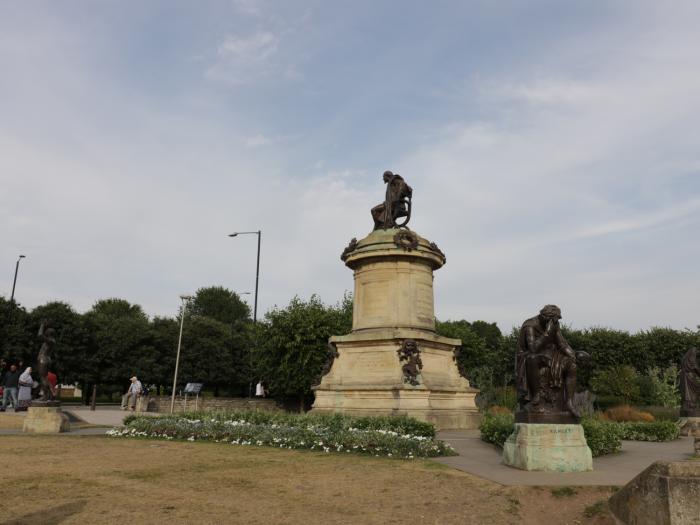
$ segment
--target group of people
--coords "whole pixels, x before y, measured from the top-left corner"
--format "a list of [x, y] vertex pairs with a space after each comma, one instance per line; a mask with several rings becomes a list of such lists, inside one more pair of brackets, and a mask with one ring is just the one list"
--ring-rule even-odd
[[[10, 403], [15, 412], [26, 411], [31, 404], [33, 389], [38, 388], [39, 384], [32, 376], [32, 367], [26, 367], [22, 373], [21, 370], [24, 366], [22, 361], [8, 364], [4, 360], [0, 362], [0, 386], [2, 389], [2, 405], [0, 408], [0, 412], [5, 412]], [[49, 371], [47, 375], [47, 379], [54, 394], [57, 386], [57, 375]]]

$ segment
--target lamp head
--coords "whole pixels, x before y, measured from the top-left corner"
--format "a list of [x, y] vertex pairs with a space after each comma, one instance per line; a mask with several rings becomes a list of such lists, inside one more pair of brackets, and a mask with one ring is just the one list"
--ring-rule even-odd
[[236, 233], [229, 234], [228, 236], [230, 237], [234, 237], [238, 236], [238, 235], [237, 231]]
[[180, 295], [180, 298], [184, 301], [188, 301], [192, 299], [194, 297], [190, 295]]
[[25, 258], [27, 256], [23, 255], [19, 255], [19, 259]]

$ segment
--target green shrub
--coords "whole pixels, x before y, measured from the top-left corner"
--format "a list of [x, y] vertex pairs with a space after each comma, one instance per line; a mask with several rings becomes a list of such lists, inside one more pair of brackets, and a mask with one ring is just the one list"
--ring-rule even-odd
[[587, 443], [594, 457], [600, 456], [617, 452], [621, 449], [621, 431], [618, 426], [618, 423], [602, 421], [592, 418], [584, 418], [581, 422]]
[[626, 365], [616, 365], [595, 374], [591, 379], [591, 385], [594, 392], [601, 396], [612, 396], [617, 397], [623, 400], [625, 404], [630, 404], [639, 398], [640, 390], [638, 373], [632, 366]]
[[680, 416], [678, 407], [647, 406], [640, 407], [635, 407], [641, 410], [651, 413], [657, 421], [674, 421], [678, 420]]
[[671, 421], [655, 421], [653, 422], [628, 422], [618, 423], [620, 431], [621, 439], [641, 441], [653, 441], [657, 442], [674, 440], [678, 438], [680, 430], [677, 424]]
[[646, 370], [646, 374], [639, 378], [640, 394], [640, 402], [649, 405], [655, 405], [665, 407], [675, 407], [679, 406], [681, 401], [678, 380], [678, 371], [677, 366], [673, 365], [666, 368], [652, 367]]
[[514, 429], [514, 416], [511, 414], [498, 414], [486, 413], [483, 417], [479, 427], [482, 440], [502, 448], [505, 442]]
[[283, 413], [238, 411], [234, 412], [201, 412], [153, 417], [132, 415], [125, 419], [125, 428], [115, 428], [107, 433], [114, 437], [137, 437], [224, 442], [236, 445], [269, 446], [292, 449], [305, 449], [406, 458], [456, 455], [450, 446], [434, 438], [434, 426], [405, 417], [354, 417], [339, 415], [304, 415]]
[[510, 410], [515, 410], [517, 403], [517, 394], [516, 389], [512, 386], [506, 386], [504, 387], [499, 387], [494, 389], [494, 404], [500, 406], [506, 407], [512, 409]]

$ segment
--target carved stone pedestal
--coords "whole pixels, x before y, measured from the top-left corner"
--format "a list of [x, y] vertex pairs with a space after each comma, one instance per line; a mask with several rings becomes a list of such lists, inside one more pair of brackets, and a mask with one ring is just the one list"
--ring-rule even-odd
[[697, 525], [700, 521], [700, 461], [663, 462], [658, 460], [642, 472], [609, 499], [609, 508], [617, 523], [635, 525]]
[[68, 417], [61, 411], [60, 405], [47, 404], [43, 406], [29, 406], [24, 422], [23, 429], [24, 433], [54, 433], [67, 432], [71, 429]]
[[684, 417], [682, 416], [679, 423], [681, 428], [680, 435], [685, 436], [692, 436], [696, 435], [700, 437], [700, 416], [696, 417]]
[[516, 423], [514, 431], [503, 446], [503, 461], [506, 465], [524, 470], [567, 472], [577, 472], [593, 470], [591, 449], [587, 446], [582, 426], [575, 424], [538, 424]]
[[435, 424], [438, 429], [474, 428], [478, 427], [479, 417], [474, 400], [477, 392], [460, 373], [455, 356], [461, 341], [436, 335], [433, 299], [433, 271], [444, 265], [445, 257], [437, 246], [407, 229], [375, 230], [363, 240], [351, 242], [341, 258], [354, 272], [355, 280], [354, 295], [353, 328], [349, 335], [331, 337], [330, 342], [337, 352], [328, 372], [314, 389], [316, 395], [312, 412], [362, 415], [407, 415]]

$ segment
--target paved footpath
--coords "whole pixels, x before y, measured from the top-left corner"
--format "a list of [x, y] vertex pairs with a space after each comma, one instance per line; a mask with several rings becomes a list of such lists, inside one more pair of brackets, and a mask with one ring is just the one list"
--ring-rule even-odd
[[567, 485], [572, 486], [595, 485], [605, 486], [624, 485], [656, 460], [674, 461], [691, 459], [693, 447], [692, 439], [687, 437], [670, 442], [661, 443], [632, 441], [623, 441], [622, 452], [593, 459], [593, 472], [565, 473], [525, 471], [509, 467], [502, 463], [501, 450], [480, 440], [478, 430], [467, 430], [463, 431], [444, 431], [438, 433], [438, 437], [451, 445], [460, 455], [434, 459], [439, 462], [452, 467], [504, 485], [527, 485], [538, 486]]

